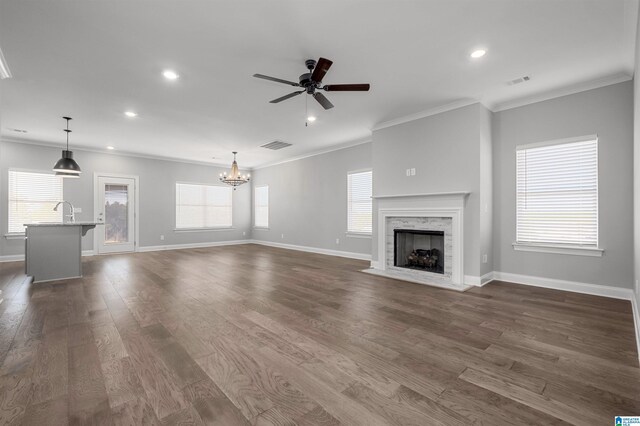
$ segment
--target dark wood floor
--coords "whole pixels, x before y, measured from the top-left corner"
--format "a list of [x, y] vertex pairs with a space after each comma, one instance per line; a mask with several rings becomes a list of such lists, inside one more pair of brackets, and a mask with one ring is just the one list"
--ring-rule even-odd
[[630, 302], [496, 282], [461, 293], [396, 281], [361, 273], [366, 262], [251, 245], [84, 258], [85, 278], [45, 284], [31, 284], [22, 273], [23, 263], [0, 263], [0, 283], [5, 299], [0, 306], [0, 424], [162, 424], [435, 425], [502, 424], [551, 425], [555, 424], [612, 425], [614, 415], [640, 415], [640, 377]]

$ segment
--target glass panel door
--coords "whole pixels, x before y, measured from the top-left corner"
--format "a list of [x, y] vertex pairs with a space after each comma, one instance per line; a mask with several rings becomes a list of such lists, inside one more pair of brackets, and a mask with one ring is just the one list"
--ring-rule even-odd
[[98, 253], [130, 252], [135, 250], [135, 223], [134, 219], [135, 205], [135, 180], [131, 178], [122, 178], [99, 176], [98, 180], [97, 207], [98, 205], [97, 222], [102, 223], [96, 227], [96, 233], [98, 249]]
[[104, 188], [104, 197], [105, 201], [104, 208], [104, 231], [105, 235], [104, 240], [105, 244], [112, 244], [125, 243], [129, 241], [128, 228], [128, 202], [129, 196], [128, 185], [122, 185], [106, 184]]

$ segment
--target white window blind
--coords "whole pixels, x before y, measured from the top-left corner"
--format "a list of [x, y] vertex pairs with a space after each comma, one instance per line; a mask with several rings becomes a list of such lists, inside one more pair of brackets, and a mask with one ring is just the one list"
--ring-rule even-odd
[[372, 171], [367, 171], [363, 172], [348, 173], [348, 232], [370, 234], [372, 231]]
[[255, 187], [254, 194], [254, 225], [257, 227], [265, 227], [265, 228], [269, 226], [269, 186], [261, 186]]
[[56, 211], [52, 210], [58, 202], [63, 200], [63, 178], [47, 173], [28, 172], [9, 170], [8, 183], [9, 190], [8, 215], [8, 233], [21, 233], [25, 231], [24, 223], [45, 222], [61, 222], [63, 218], [62, 207]]
[[526, 146], [517, 148], [517, 242], [598, 247], [598, 153], [597, 138], [592, 137], [587, 140], [583, 140], [554, 144]]
[[232, 187], [181, 183], [176, 183], [176, 229], [183, 229], [211, 228], [222, 227], [232, 227]]

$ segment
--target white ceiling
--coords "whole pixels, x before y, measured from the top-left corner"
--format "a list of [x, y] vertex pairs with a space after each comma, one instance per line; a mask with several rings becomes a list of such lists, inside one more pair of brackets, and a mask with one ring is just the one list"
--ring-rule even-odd
[[[64, 140], [62, 115], [73, 116], [71, 148], [104, 149], [108, 144], [123, 152], [228, 164], [233, 149], [240, 152], [238, 160], [243, 167], [257, 166], [369, 138], [376, 124], [447, 104], [475, 100], [494, 106], [537, 93], [621, 74], [633, 75], [635, 30], [637, 3], [627, 0], [572, 1], [542, 0], [323, 1], [289, 0], [252, 1], [130, 0], [92, 1], [2, 0], [0, 7], [0, 45], [14, 78], [2, 81], [2, 137], [60, 144]], [[260, 73], [296, 81], [305, 70], [304, 59], [322, 56], [335, 61], [324, 83], [372, 83], [371, 92], [325, 93], [336, 107], [326, 112], [305, 94], [276, 105], [267, 102], [292, 91], [292, 87], [254, 78], [251, 74]], [[258, 146], [275, 140], [290, 142], [294, 146], [272, 152]], [[167, 82], [160, 73], [168, 67], [182, 75], [177, 82]], [[488, 54], [480, 60], [470, 60], [469, 53], [477, 47], [486, 47]], [[318, 121], [305, 128], [305, 100]], [[529, 74], [532, 81], [511, 87], [505, 82]], [[123, 116], [125, 110], [134, 110], [140, 115], [135, 120]], [[26, 129], [26, 134], [14, 133], [11, 128]]]

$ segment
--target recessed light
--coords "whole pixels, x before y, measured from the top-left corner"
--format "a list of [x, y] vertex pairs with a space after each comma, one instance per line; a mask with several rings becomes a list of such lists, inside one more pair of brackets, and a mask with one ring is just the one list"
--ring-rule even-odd
[[316, 121], [316, 117], [314, 116], [308, 116], [307, 119], [309, 122], [313, 122]]
[[130, 111], [126, 111], [124, 114], [128, 117], [132, 118], [137, 116], [138, 114], [134, 112]]
[[475, 59], [483, 57], [486, 53], [486, 50], [482, 49], [480, 49], [473, 51], [470, 55], [470, 57]]
[[170, 70], [166, 70], [164, 71], [163, 72], [163, 76], [168, 80], [175, 80], [179, 78], [179, 75], [174, 71]]
[[105, 147], [109, 150], [113, 150], [116, 148], [112, 146], [110, 146]]

